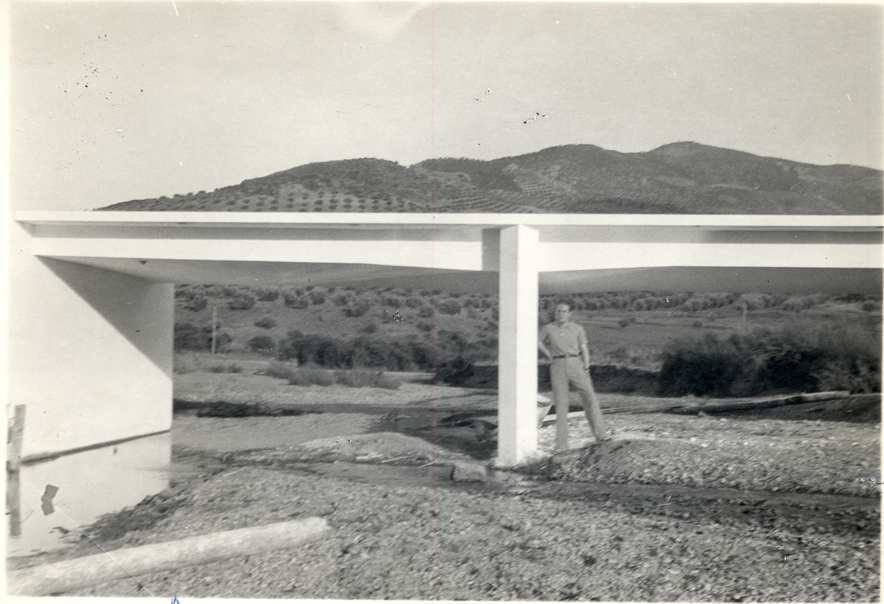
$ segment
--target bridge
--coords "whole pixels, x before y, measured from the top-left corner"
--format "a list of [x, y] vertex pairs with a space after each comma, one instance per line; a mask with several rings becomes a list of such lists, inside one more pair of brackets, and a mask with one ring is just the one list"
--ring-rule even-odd
[[775, 292], [882, 293], [882, 216], [457, 214], [386, 214], [18, 211], [10, 234], [8, 371], [10, 407], [27, 410], [20, 455], [26, 461], [166, 431], [171, 429], [174, 283], [260, 285], [288, 284], [385, 286], [499, 294], [499, 398], [498, 465], [513, 466], [536, 457], [537, 324], [539, 294], [614, 291]]

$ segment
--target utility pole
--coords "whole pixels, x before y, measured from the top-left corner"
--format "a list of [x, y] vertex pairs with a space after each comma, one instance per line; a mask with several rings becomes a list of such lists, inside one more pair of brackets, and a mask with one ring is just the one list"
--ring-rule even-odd
[[216, 348], [216, 336], [217, 314], [217, 306], [213, 306], [212, 325], [211, 354], [214, 356]]

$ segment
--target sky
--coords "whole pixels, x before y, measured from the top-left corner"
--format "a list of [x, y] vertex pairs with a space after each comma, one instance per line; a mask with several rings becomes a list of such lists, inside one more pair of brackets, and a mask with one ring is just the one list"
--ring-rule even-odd
[[621, 152], [644, 152], [672, 142], [689, 141], [814, 164], [852, 164], [882, 169], [882, 153], [882, 4], [731, 4], [588, 2], [234, 2], [170, 0], [161, 2], [13, 2], [8, 5], [9, 143], [9, 196], [18, 210], [88, 210], [127, 200], [208, 191], [312, 162], [373, 157], [408, 165], [436, 157], [500, 158], [567, 144], [590, 144]]

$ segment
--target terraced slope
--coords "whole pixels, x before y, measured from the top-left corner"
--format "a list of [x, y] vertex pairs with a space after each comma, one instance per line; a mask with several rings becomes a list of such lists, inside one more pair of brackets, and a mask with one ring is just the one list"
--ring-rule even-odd
[[572, 145], [548, 148], [535, 153], [487, 161], [450, 158], [432, 159], [407, 167], [394, 162], [368, 158], [309, 164], [208, 192], [123, 202], [100, 209], [135, 211], [364, 212], [615, 213], [828, 214], [880, 214], [884, 208], [881, 170], [847, 165], [819, 166], [766, 157], [689, 142], [673, 143], [645, 153], [621, 153], [590, 145]]

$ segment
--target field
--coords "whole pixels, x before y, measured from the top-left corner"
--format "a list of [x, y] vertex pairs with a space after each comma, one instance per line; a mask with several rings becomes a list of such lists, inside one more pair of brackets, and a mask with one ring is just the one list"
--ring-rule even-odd
[[[497, 354], [498, 302], [496, 296], [392, 289], [362, 290], [351, 288], [284, 288], [260, 290], [230, 286], [179, 286], [176, 295], [176, 326], [192, 325], [199, 330], [201, 338], [185, 348], [205, 352], [210, 346], [212, 312], [216, 312], [219, 333], [226, 334], [217, 351], [240, 358], [257, 358], [278, 355], [280, 342], [292, 331], [321, 335], [340, 340], [362, 335], [385, 340], [414, 339], [443, 348], [454, 333], [469, 346], [464, 346], [478, 361], [495, 362]], [[687, 337], [699, 339], [708, 334], [720, 336], [760, 329], [780, 329], [788, 325], [799, 331], [829, 326], [848, 326], [868, 333], [880, 349], [881, 317], [881, 298], [743, 294], [673, 294], [641, 292], [541, 297], [538, 325], [551, 320], [550, 310], [558, 299], [572, 301], [573, 319], [585, 327], [595, 364], [616, 364], [659, 370], [661, 352], [671, 340]], [[272, 345], [257, 349], [249, 344], [256, 336], [268, 339]], [[651, 300], [671, 306], [646, 310]], [[398, 308], [403, 321], [392, 320]]]
[[[600, 389], [661, 395], [736, 396], [831, 390], [879, 393], [881, 378], [881, 299], [857, 296], [759, 294], [613, 293], [540, 297], [538, 326], [549, 321], [550, 312], [561, 299], [571, 304], [574, 319], [585, 327]], [[229, 286], [180, 286], [177, 291], [175, 350], [204, 356], [212, 347], [212, 315], [216, 316], [215, 347], [218, 363], [270, 359], [335, 369], [367, 368], [373, 370], [434, 372], [441, 382], [456, 385], [483, 366], [497, 364], [499, 304], [495, 296], [423, 291], [309, 287], [254, 290]]]

